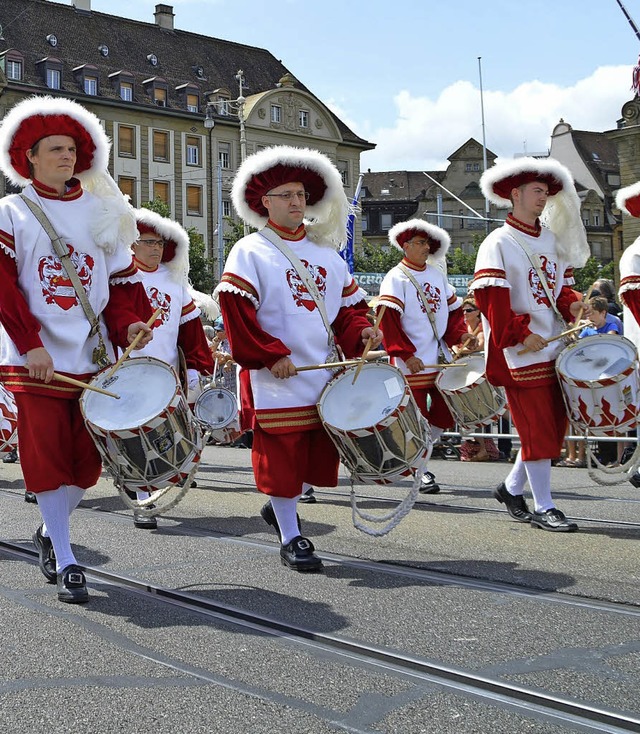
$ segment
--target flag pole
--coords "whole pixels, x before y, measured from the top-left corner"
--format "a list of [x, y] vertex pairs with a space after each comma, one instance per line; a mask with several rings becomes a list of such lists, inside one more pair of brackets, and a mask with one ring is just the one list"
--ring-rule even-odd
[[[487, 170], [487, 155], [485, 131], [485, 120], [484, 111], [483, 92], [482, 73], [481, 58], [479, 55], [478, 59], [479, 81], [481, 111], [482, 133], [483, 157], [483, 172]], [[486, 229], [486, 233], [489, 234], [489, 220], [490, 206], [489, 201], [485, 196], [485, 209]]]
[[354, 269], [354, 250], [355, 228], [355, 213], [358, 207], [358, 202], [361, 192], [363, 179], [365, 174], [360, 172], [354, 195], [352, 201], [351, 212], [347, 218], [347, 241], [345, 247], [340, 253], [343, 258], [347, 263], [349, 271], [353, 275]]

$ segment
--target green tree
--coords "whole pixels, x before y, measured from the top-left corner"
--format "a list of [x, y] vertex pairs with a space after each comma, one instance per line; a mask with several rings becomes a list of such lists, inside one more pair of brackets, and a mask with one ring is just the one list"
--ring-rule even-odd
[[447, 272], [451, 274], [473, 274], [475, 269], [475, 263], [479, 247], [484, 237], [479, 234], [474, 234], [472, 242], [472, 253], [466, 253], [459, 247], [450, 250], [447, 255]]
[[[214, 285], [214, 259], [206, 257], [206, 250], [203, 236], [194, 228], [192, 227], [186, 230], [189, 237], [189, 257], [190, 269], [189, 278], [194, 288], [204, 293], [211, 293]], [[170, 218], [170, 210], [167, 204], [157, 197], [152, 201], [142, 204], [143, 208], [153, 211], [163, 217]]]
[[595, 257], [591, 256], [586, 262], [584, 268], [574, 270], [574, 275], [576, 283], [574, 288], [582, 293], [586, 293], [595, 280], [602, 278], [614, 280], [615, 265], [612, 261], [603, 266]]
[[362, 248], [354, 253], [354, 270], [357, 272], [366, 272], [385, 273], [401, 261], [402, 255], [396, 248], [373, 243], [363, 238], [363, 243]]

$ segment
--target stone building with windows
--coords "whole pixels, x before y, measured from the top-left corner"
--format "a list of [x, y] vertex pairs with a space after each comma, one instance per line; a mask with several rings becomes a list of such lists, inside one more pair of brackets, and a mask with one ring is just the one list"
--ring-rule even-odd
[[34, 94], [63, 95], [81, 103], [99, 117], [113, 142], [110, 164], [111, 174], [136, 207], [156, 197], [167, 203], [173, 218], [203, 234], [208, 254], [218, 259], [217, 272], [227, 227], [223, 218], [232, 215], [230, 192], [233, 175], [245, 156], [267, 146], [281, 144], [316, 148], [330, 157], [341, 171], [347, 195], [352, 196], [360, 174], [360, 154], [375, 147], [355, 134], [267, 50], [176, 29], [172, 5], [156, 4], [153, 22], [146, 23], [96, 12], [91, 7], [91, 0], [70, 0], [67, 4], [45, 0], [0, 0], [0, 117], [24, 97]]
[[[467, 253], [472, 253], [474, 235], [487, 232], [486, 223], [474, 215], [472, 209], [481, 214], [485, 215], [485, 201], [479, 187], [479, 180], [483, 170], [483, 149], [480, 143], [471, 138], [449, 156], [449, 164], [445, 171], [409, 171], [365, 172], [360, 202], [362, 210], [362, 236], [374, 244], [386, 244], [388, 230], [398, 222], [415, 217], [421, 218], [442, 227], [448, 231], [452, 240], [452, 248], [460, 248]], [[487, 149], [487, 165], [492, 166], [497, 156]], [[504, 220], [504, 213], [497, 212], [497, 216]], [[496, 211], [492, 208], [491, 217], [496, 216]]]

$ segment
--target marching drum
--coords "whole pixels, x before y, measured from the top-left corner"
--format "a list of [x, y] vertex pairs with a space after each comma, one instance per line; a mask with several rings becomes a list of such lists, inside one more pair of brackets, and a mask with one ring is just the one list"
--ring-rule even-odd
[[562, 390], [570, 421], [578, 428], [595, 436], [604, 436], [624, 433], [636, 426], [640, 399], [640, 390], [638, 374], [638, 356], [634, 344], [624, 337], [611, 334], [603, 334], [583, 338], [565, 348], [557, 358], [556, 369]]
[[506, 408], [506, 397], [503, 389], [492, 386], [485, 377], [485, 359], [482, 354], [464, 355], [464, 362], [467, 366], [459, 366], [443, 369], [436, 378], [435, 385], [441, 394], [458, 425], [463, 428], [468, 429], [481, 425], [488, 425], [505, 412]]
[[236, 395], [226, 388], [212, 386], [204, 389], [197, 398], [194, 407], [194, 413], [196, 420], [204, 430], [210, 432], [210, 437], [219, 443], [230, 443], [241, 435]]
[[0, 384], [0, 458], [7, 455], [17, 447], [17, 409], [15, 400], [12, 394]]
[[80, 403], [85, 422], [107, 469], [119, 489], [153, 492], [184, 482], [198, 465], [202, 449], [202, 436], [194, 420], [174, 371], [169, 365], [153, 357], [141, 357], [125, 360], [112, 377], [108, 376], [111, 366], [94, 376], [89, 384], [119, 394], [118, 399], [87, 390], [82, 393]]
[[389, 484], [402, 477], [411, 476], [425, 465], [432, 447], [430, 426], [420, 412], [403, 375], [396, 367], [383, 363], [370, 362], [363, 365], [355, 385], [353, 381], [356, 366], [348, 368], [333, 377], [324, 388], [317, 405], [321, 419], [344, 463], [353, 477], [366, 483]]

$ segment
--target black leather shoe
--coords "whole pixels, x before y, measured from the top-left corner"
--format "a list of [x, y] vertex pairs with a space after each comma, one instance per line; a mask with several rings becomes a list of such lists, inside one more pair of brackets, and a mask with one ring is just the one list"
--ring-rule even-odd
[[39, 554], [39, 566], [48, 583], [56, 583], [56, 558], [51, 539], [42, 535], [42, 525], [40, 525], [32, 536], [33, 541]]
[[436, 483], [434, 474], [426, 470], [422, 476], [421, 485], [418, 491], [423, 494], [435, 494], [440, 492], [440, 486]]
[[[133, 516], [134, 526], [139, 529], [154, 530], [158, 528], [157, 522], [157, 518], [154, 516], [146, 516], [134, 511]], [[152, 505], [150, 508], [154, 506]]]
[[[273, 507], [269, 500], [260, 510], [260, 514], [262, 518], [266, 523], [274, 528], [280, 538], [280, 530]], [[299, 515], [296, 513], [298, 529], [301, 533], [301, 523]]]
[[639, 472], [635, 472], [628, 481], [636, 488], [640, 488], [640, 474]]
[[301, 572], [314, 572], [322, 570], [323, 566], [321, 559], [314, 554], [315, 549], [311, 541], [301, 536], [296, 536], [292, 541], [281, 547], [280, 554], [282, 564], [294, 570]]
[[18, 457], [17, 448], [13, 448], [2, 460], [2, 462], [7, 464], [12, 463], [17, 463], [18, 461]]
[[62, 602], [74, 604], [86, 603], [89, 599], [86, 583], [85, 575], [80, 567], [76, 565], [68, 565], [61, 573], [57, 574], [57, 590], [58, 600]]
[[311, 487], [303, 493], [299, 499], [299, 502], [309, 504], [316, 503], [317, 499], [314, 492], [314, 488]]
[[524, 498], [522, 495], [515, 496], [510, 494], [506, 488], [505, 484], [501, 483], [493, 492], [493, 497], [500, 503], [505, 504], [508, 514], [515, 520], [519, 522], [526, 523], [531, 522], [532, 514], [528, 507]]
[[532, 514], [531, 525], [535, 527], [554, 532], [574, 532], [578, 530], [578, 525], [568, 520], [562, 512], [556, 508], [552, 508], [542, 513], [535, 512]]
[[28, 503], [37, 504], [37, 498], [35, 493], [27, 491], [25, 491], [24, 496], [24, 501]]

